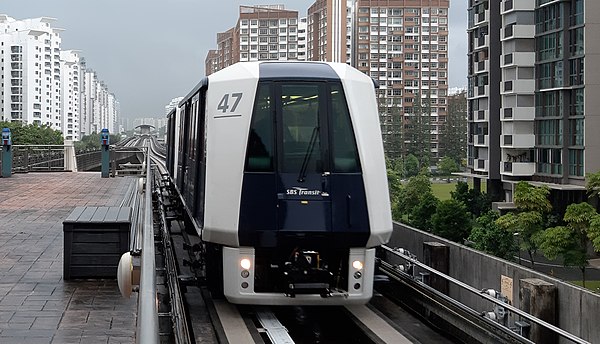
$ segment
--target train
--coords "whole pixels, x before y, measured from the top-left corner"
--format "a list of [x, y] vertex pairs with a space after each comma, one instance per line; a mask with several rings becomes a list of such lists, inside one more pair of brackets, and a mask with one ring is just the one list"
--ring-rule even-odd
[[351, 66], [342, 63], [316, 62], [267, 61], [261, 62], [239, 62], [205, 77], [167, 116], [167, 167], [172, 184], [182, 201], [186, 214], [203, 243], [206, 277], [210, 293], [223, 295], [230, 303], [264, 305], [337, 305], [364, 304], [372, 297], [376, 248], [389, 240], [392, 232], [392, 221], [385, 162], [376, 95], [376, 82]]

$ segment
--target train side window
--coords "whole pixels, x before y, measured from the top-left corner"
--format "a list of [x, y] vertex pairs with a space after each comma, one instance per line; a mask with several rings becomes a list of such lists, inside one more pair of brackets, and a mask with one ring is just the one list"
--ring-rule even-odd
[[349, 173], [360, 172], [360, 168], [356, 143], [351, 121], [343, 90], [340, 84], [331, 84], [331, 117], [330, 115], [332, 137], [331, 141], [334, 166], [333, 172]]
[[274, 123], [272, 107], [271, 88], [271, 84], [259, 84], [255, 105], [252, 117], [248, 146], [247, 150], [246, 169], [247, 172], [270, 172], [274, 171], [273, 155], [274, 149], [273, 127]]

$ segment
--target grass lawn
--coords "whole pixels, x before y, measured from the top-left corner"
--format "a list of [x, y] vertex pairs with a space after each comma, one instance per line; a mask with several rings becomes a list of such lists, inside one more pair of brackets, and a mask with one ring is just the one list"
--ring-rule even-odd
[[[600, 289], [600, 281], [596, 280], [586, 280], [586, 288], [593, 291], [598, 292]], [[583, 284], [581, 280], [577, 281], [570, 281], [570, 282], [579, 286], [583, 286]]]
[[456, 189], [456, 184], [458, 183], [432, 183], [432, 189], [434, 196], [435, 196], [440, 200], [447, 200], [451, 198], [451, 194], [450, 193]]
[[[456, 189], [456, 182], [448, 183], [443, 182], [441, 183], [436, 182], [432, 184], [432, 190], [434, 195], [440, 200], [447, 200], [451, 198], [450, 193]], [[484, 193], [486, 190], [486, 183], [482, 182], [481, 188]], [[472, 182], [469, 182], [470, 187], [472, 188]]]

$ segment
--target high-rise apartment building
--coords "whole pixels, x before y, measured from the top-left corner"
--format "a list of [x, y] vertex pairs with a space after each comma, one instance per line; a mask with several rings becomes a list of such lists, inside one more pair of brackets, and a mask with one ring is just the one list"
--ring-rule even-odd
[[120, 111], [119, 103], [115, 96], [109, 90], [106, 84], [99, 80], [97, 73], [93, 70], [89, 69], [85, 69], [84, 76], [84, 87], [81, 96], [81, 130], [82, 136], [100, 132], [104, 128], [108, 129], [111, 133], [118, 129], [117, 125]]
[[478, 179], [486, 179], [492, 195], [496, 200], [512, 201], [514, 184], [522, 180], [550, 186], [553, 201], [564, 206], [568, 200], [578, 200], [584, 197], [585, 174], [600, 171], [600, 159], [596, 156], [600, 145], [600, 136], [591, 134], [594, 129], [600, 127], [600, 115], [592, 111], [600, 105], [600, 98], [594, 95], [594, 86], [600, 82], [600, 76], [591, 68], [584, 69], [584, 65], [593, 66], [600, 61], [600, 49], [594, 40], [600, 29], [596, 19], [600, 13], [600, 2], [588, 0], [543, 0], [497, 1], [469, 0], [469, 136], [468, 159], [472, 175]]
[[61, 62], [60, 58], [61, 30], [51, 26], [55, 19], [44, 17], [32, 19], [19, 20], [0, 14], [0, 54], [2, 58], [2, 64], [1, 91], [3, 95], [0, 105], [0, 118], [6, 121], [19, 121], [25, 124], [33, 124], [46, 125], [53, 129], [62, 130], [61, 115]]
[[205, 75], [209, 75], [219, 70], [219, 55], [217, 50], [216, 49], [212, 49], [208, 51], [207, 56], [205, 60]]
[[499, 113], [501, 105], [500, 92], [500, 83], [501, 77], [500, 62], [501, 50], [500, 33], [501, 21], [499, 1], [469, 0], [468, 25], [468, 44], [469, 48], [468, 59], [468, 131], [467, 164], [474, 176], [474, 180], [477, 188], [481, 179], [487, 179], [487, 192], [495, 199], [501, 198], [500, 157], [500, 145], [501, 125]]
[[62, 132], [65, 139], [77, 141], [84, 135], [88, 134], [102, 126], [113, 129], [119, 112], [118, 102], [113, 95], [109, 94], [105, 85], [99, 85], [95, 73], [90, 74], [86, 80], [86, 69], [84, 60], [76, 50], [62, 51], [60, 33], [64, 30], [52, 27], [56, 19], [44, 17], [20, 20], [4, 15], [0, 15], [0, 67], [0, 120], [47, 126]]
[[240, 61], [253, 61], [300, 60], [305, 58], [298, 53], [306, 53], [304, 49], [299, 47], [306, 39], [299, 39], [299, 29], [303, 27], [299, 22], [297, 10], [286, 10], [283, 4], [282, 5], [240, 6], [238, 22], [236, 26], [222, 33], [217, 33], [217, 49], [209, 53], [205, 61], [205, 71], [207, 75]]
[[210, 51], [205, 61], [207, 75], [237, 61], [276, 60], [296, 60], [333, 61], [349, 63], [379, 82], [380, 111], [385, 150], [389, 157], [395, 158], [412, 153], [418, 156], [423, 163], [435, 164], [441, 156], [443, 129], [447, 119], [448, 72], [448, 14], [449, 0], [316, 0], [308, 9], [306, 18], [297, 19], [297, 11], [284, 10], [283, 5], [265, 6], [241, 6], [237, 27], [217, 35], [218, 49]]
[[62, 118], [62, 132], [65, 140], [80, 141], [80, 97], [81, 93], [80, 84], [81, 66], [79, 52], [74, 50], [60, 52], [61, 59], [62, 93], [62, 104], [61, 108]]
[[308, 22], [307, 17], [303, 17], [298, 19], [298, 45], [297, 60], [307, 60], [307, 38]]
[[394, 158], [412, 153], [433, 164], [439, 159], [440, 146], [442, 127], [447, 117], [448, 63], [448, 0], [356, 0], [352, 11], [354, 15], [354, 30], [351, 35], [352, 43], [353, 65], [379, 82], [378, 96], [380, 100], [380, 112], [384, 147], [388, 156]]
[[352, 49], [355, 44], [353, 41], [354, 24], [355, 25], [353, 18], [354, 18], [354, 11], [355, 7], [354, 4], [355, 0], [346, 0], [346, 59], [346, 63], [353, 65], [352, 58]]
[[346, 62], [347, 34], [346, 36], [347, 24], [347, 0], [317, 0], [308, 10], [307, 23], [308, 27], [307, 32], [307, 60], [317, 61]]

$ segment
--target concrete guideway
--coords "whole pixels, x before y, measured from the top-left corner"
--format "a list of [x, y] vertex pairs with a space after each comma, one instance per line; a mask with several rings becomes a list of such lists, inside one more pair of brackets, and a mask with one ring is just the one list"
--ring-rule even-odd
[[63, 280], [63, 221], [76, 206], [118, 206], [133, 178], [100, 178], [100, 173], [67, 173], [40, 173], [18, 174], [0, 181], [0, 343], [134, 343], [136, 323], [137, 297], [126, 299], [121, 297], [115, 280], [76, 280], [67, 282]]

